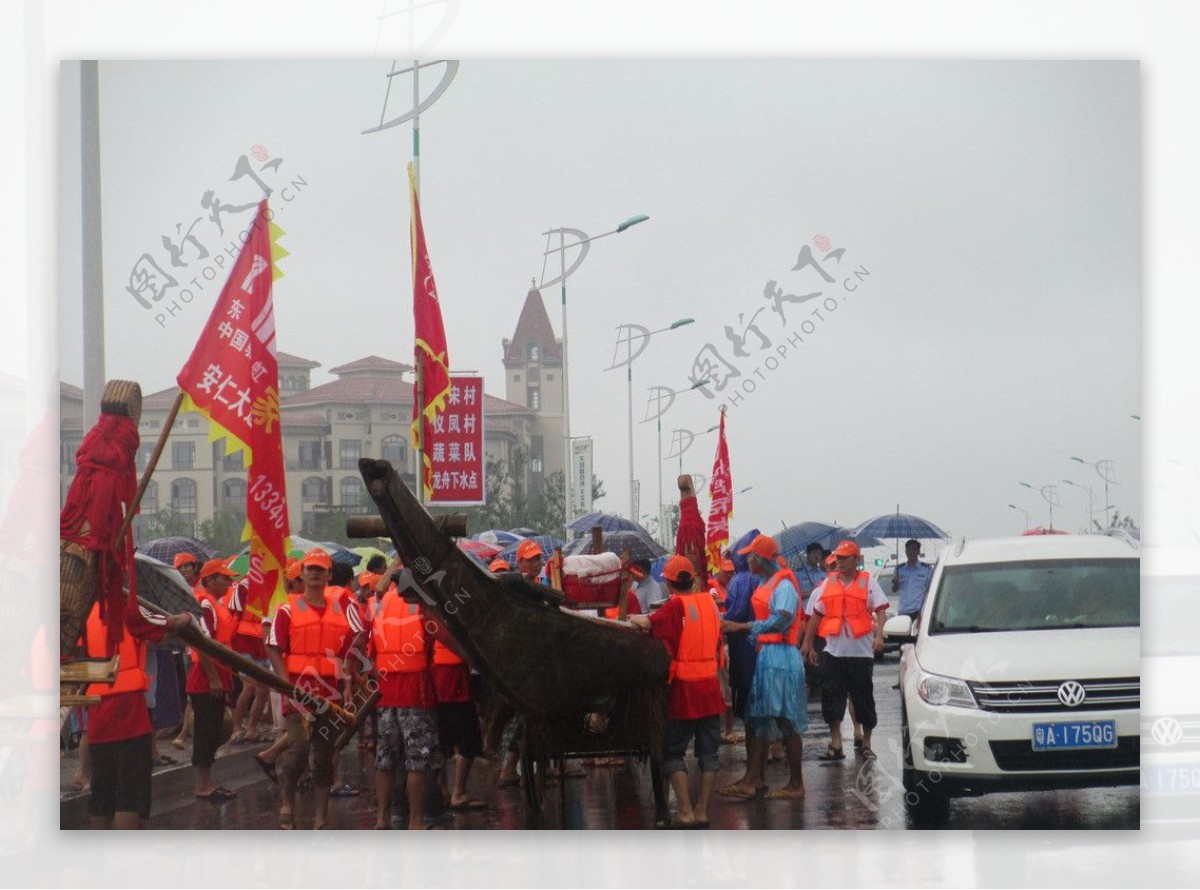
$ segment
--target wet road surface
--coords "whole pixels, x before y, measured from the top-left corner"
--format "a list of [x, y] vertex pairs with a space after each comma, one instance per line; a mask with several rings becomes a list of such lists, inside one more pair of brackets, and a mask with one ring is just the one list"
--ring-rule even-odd
[[[849, 752], [845, 761], [822, 763], [816, 759], [829, 741], [817, 698], [809, 700], [809, 729], [804, 735], [804, 778], [807, 794], [802, 800], [741, 800], [714, 796], [709, 812], [711, 829], [872, 829], [901, 830], [914, 827], [906, 816], [900, 779], [900, 725], [898, 692], [890, 688], [897, 678], [897, 661], [892, 657], [876, 665], [875, 692], [880, 720], [872, 743], [879, 760], [862, 761]], [[1139, 820], [1139, 788], [1124, 788], [995, 794], [952, 801], [948, 823], [933, 826], [960, 829], [1137, 829]], [[632, 760], [622, 767], [586, 767], [586, 777], [565, 779], [565, 807], [559, 782], [546, 787], [543, 826], [547, 828], [589, 829], [654, 829], [655, 818], [648, 766]], [[216, 765], [217, 781], [239, 792], [236, 799], [222, 803], [196, 801], [187, 782], [164, 783], [156, 777], [156, 794], [150, 825], [151, 829], [267, 829], [277, 827], [276, 789], [246, 756], [235, 766]], [[448, 813], [439, 826], [448, 829], [519, 829], [527, 827], [523, 795], [519, 789], [502, 790], [495, 787], [496, 764], [478, 760], [471, 774], [469, 793], [489, 804], [487, 809]], [[374, 756], [351, 745], [342, 755], [341, 780], [360, 790], [358, 796], [333, 798], [330, 803], [331, 829], [372, 829], [374, 825]], [[724, 745], [717, 788], [738, 780], [744, 768], [744, 749], [739, 745]], [[297, 828], [312, 827], [312, 793], [297, 795]], [[771, 788], [781, 787], [789, 778], [785, 762], [768, 763], [767, 779]], [[852, 738], [848, 720], [844, 726], [845, 739]]]

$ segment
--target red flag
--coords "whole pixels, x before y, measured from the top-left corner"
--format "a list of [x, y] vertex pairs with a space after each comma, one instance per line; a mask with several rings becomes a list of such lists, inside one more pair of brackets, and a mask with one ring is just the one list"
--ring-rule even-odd
[[732, 483], [730, 464], [725, 431], [725, 413], [722, 409], [718, 442], [709, 488], [711, 506], [706, 532], [706, 551], [709, 573], [714, 574], [719, 571], [722, 551], [730, 542], [729, 521], [733, 514]]
[[[408, 163], [411, 205], [411, 237], [413, 280], [413, 305], [415, 328], [415, 358], [417, 381], [414, 389], [412, 435], [412, 446], [422, 450], [422, 481], [425, 502], [431, 500], [433, 493], [433, 471], [427, 443], [431, 440], [432, 425], [437, 415], [445, 411], [451, 391], [448, 352], [439, 301], [425, 239], [413, 165]], [[417, 423], [424, 415], [424, 433], [423, 437]]]
[[286, 596], [283, 581], [289, 534], [279, 407], [278, 380], [271, 283], [279, 276], [271, 254], [287, 255], [274, 241], [283, 232], [271, 222], [266, 199], [260, 203], [253, 225], [190, 358], [176, 379], [185, 396], [183, 408], [201, 412], [210, 420], [210, 439], [224, 438], [226, 453], [242, 451], [248, 468], [246, 522], [241, 539], [250, 539], [251, 562], [258, 569], [251, 573], [248, 605], [255, 614], [263, 614]]

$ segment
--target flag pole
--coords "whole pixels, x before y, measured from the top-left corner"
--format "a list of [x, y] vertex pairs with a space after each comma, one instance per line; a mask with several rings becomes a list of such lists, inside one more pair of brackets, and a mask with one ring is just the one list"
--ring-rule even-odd
[[122, 523], [114, 539], [119, 542], [123, 540], [139, 507], [144, 494], [164, 448], [168, 437], [181, 407], [184, 396], [184, 392], [181, 387], [169, 412], [147, 464], [132, 502], [128, 506]]

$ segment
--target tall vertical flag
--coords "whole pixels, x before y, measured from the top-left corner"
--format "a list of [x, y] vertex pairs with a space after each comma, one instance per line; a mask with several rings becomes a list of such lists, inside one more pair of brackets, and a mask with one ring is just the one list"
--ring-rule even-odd
[[713, 574], [719, 571], [722, 551], [730, 542], [729, 521], [733, 514], [732, 483], [730, 464], [725, 431], [725, 411], [721, 410], [718, 442], [709, 487], [710, 501], [711, 505], [706, 530], [706, 554], [709, 572]]
[[420, 210], [419, 197], [412, 162], [408, 166], [411, 207], [411, 235], [416, 379], [413, 404], [412, 443], [420, 456], [423, 502], [432, 500], [434, 488], [433, 469], [428, 447], [435, 418], [446, 410], [451, 390], [448, 351], [438, 295], [426, 244]]
[[254, 221], [194, 350], [176, 379], [184, 395], [183, 409], [199, 411], [210, 421], [210, 440], [224, 439], [226, 454], [242, 452], [248, 471], [245, 524], [241, 540], [250, 539], [250, 588], [246, 606], [255, 614], [265, 615], [286, 598], [284, 572], [290, 537], [280, 422], [277, 359], [271, 283], [282, 275], [275, 261], [288, 254], [276, 241], [284, 232], [273, 223], [265, 198], [258, 206]]

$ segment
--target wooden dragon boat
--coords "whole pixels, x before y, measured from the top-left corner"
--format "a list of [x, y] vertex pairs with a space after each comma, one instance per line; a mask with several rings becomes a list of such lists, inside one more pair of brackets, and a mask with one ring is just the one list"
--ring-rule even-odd
[[[419, 600], [451, 634], [464, 655], [485, 680], [525, 721], [525, 761], [529, 765], [561, 757], [607, 753], [649, 754], [655, 762], [660, 754], [668, 696], [669, 656], [662, 644], [627, 624], [586, 616], [565, 606], [562, 595], [550, 587], [528, 583], [519, 573], [492, 574], [477, 566], [446, 531], [446, 517], [434, 518], [424, 509], [387, 461], [368, 459], [359, 460], [359, 470], [387, 531], [406, 567], [400, 578], [401, 593]], [[379, 521], [367, 518], [349, 521], [347, 530], [355, 537], [379, 535]]]

